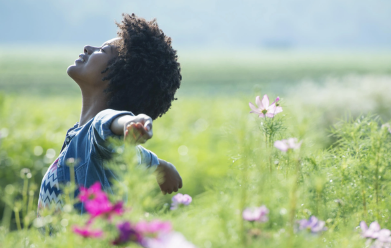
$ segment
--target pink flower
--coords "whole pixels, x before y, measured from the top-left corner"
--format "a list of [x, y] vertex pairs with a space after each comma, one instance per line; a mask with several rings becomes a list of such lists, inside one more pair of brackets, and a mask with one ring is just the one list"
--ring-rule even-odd
[[266, 93], [263, 97], [262, 101], [261, 101], [259, 96], [256, 97], [256, 101], [257, 107], [255, 107], [250, 101], [249, 105], [252, 110], [250, 113], [255, 113], [259, 115], [259, 117], [267, 117], [271, 118], [275, 115], [283, 111], [281, 106], [277, 106], [280, 99], [278, 96], [275, 101], [269, 106], [269, 99]]
[[186, 194], [184, 194], [178, 193], [178, 194], [172, 197], [172, 204], [170, 209], [173, 210], [177, 209], [179, 205], [189, 205], [192, 201], [192, 197]]
[[97, 201], [89, 201], [85, 203], [85, 208], [90, 215], [94, 218], [100, 216], [106, 217], [110, 220], [111, 219], [113, 215], [119, 215], [123, 214], [124, 210], [123, 206], [123, 202], [119, 202], [114, 205], [113, 205], [108, 201], [101, 201], [103, 202]]
[[94, 218], [100, 216], [104, 216], [110, 220], [113, 215], [121, 215], [124, 211], [123, 202], [119, 202], [113, 205], [109, 200], [105, 192], [101, 190], [101, 186], [99, 182], [95, 182], [91, 187], [87, 189], [83, 187], [80, 187], [80, 192], [79, 197], [80, 201], [84, 203], [85, 210], [91, 215], [91, 219], [87, 223], [91, 223]]
[[299, 226], [298, 229], [299, 231], [306, 230], [310, 231], [310, 232], [315, 234], [324, 231], [328, 230], [327, 229], [325, 226], [325, 222], [318, 219], [314, 216], [309, 216], [311, 217], [307, 220], [308, 219], [303, 219], [298, 221]]
[[93, 200], [104, 201], [108, 201], [108, 198], [105, 192], [101, 190], [101, 186], [99, 182], [95, 182], [91, 187], [87, 189], [82, 186], [79, 187], [80, 192], [79, 196], [78, 196], [81, 202], [85, 202]]
[[90, 237], [93, 238], [98, 238], [103, 236], [103, 231], [101, 230], [91, 230], [87, 227], [89, 226], [83, 228], [75, 226], [73, 228], [73, 232], [77, 234], [86, 238]]
[[362, 230], [362, 236], [366, 238], [376, 239], [379, 237], [379, 233], [381, 229], [379, 223], [376, 221], [371, 223], [369, 227], [369, 229], [365, 221], [361, 221], [360, 223], [360, 227]]
[[130, 222], [125, 222], [118, 224], [117, 227], [119, 231], [119, 235], [113, 242], [112, 240], [112, 244], [116, 245], [123, 244], [129, 242], [135, 242], [140, 244], [143, 242], [143, 238], [141, 234], [132, 226]]
[[370, 224], [369, 229], [365, 221], [361, 221], [360, 223], [360, 227], [362, 231], [361, 235], [369, 240], [374, 240], [374, 241], [371, 246], [371, 248], [377, 248], [390, 247], [391, 245], [391, 231], [387, 229], [381, 229], [379, 223], [375, 221]]
[[268, 219], [267, 215], [269, 212], [269, 210], [265, 207], [267, 206], [262, 205], [261, 207], [253, 208], [245, 208], [242, 214], [243, 219], [249, 221], [253, 221], [264, 222], [268, 221]]
[[196, 248], [196, 246], [188, 241], [186, 239], [181, 233], [177, 232], [171, 232], [169, 233], [164, 233], [160, 235], [156, 238], [146, 238], [144, 243], [143, 244], [144, 247], [149, 248]]
[[287, 140], [279, 140], [275, 141], [274, 146], [280, 150], [284, 152], [286, 152], [290, 149], [296, 149], [300, 148], [302, 142], [297, 143], [297, 138], [290, 138]]
[[154, 220], [150, 222], [142, 221], [138, 222], [135, 227], [136, 230], [144, 235], [150, 234], [155, 235], [159, 234], [160, 233], [167, 233], [171, 231], [172, 229], [171, 223], [169, 222], [163, 222], [159, 220]]

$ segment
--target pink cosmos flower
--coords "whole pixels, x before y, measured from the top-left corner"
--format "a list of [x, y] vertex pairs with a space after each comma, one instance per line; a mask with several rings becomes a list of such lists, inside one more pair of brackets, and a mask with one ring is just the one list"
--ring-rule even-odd
[[119, 202], [113, 205], [108, 201], [101, 201], [103, 202], [95, 201], [89, 201], [85, 203], [85, 208], [92, 218], [99, 217], [97, 216], [102, 216], [108, 218], [109, 220], [115, 215], [119, 215], [123, 214], [124, 210], [123, 206], [123, 202]]
[[172, 230], [172, 226], [170, 222], [165, 222], [158, 220], [154, 220], [150, 222], [142, 221], [141, 221], [136, 224], [135, 229], [140, 233], [144, 235], [152, 234], [152, 236], [155, 236], [159, 234], [160, 233], [168, 233]]
[[361, 221], [360, 223], [360, 227], [362, 230], [362, 236], [366, 238], [375, 239], [377, 239], [382, 242], [391, 242], [391, 231], [387, 229], [381, 229], [379, 223], [376, 221], [371, 223], [369, 227], [369, 229], [365, 221]]
[[262, 101], [260, 100], [260, 96], [256, 96], [256, 103], [257, 107], [255, 107], [250, 101], [249, 105], [252, 110], [250, 113], [255, 113], [259, 115], [259, 117], [267, 117], [271, 118], [275, 115], [283, 111], [281, 106], [277, 106], [280, 99], [278, 96], [275, 101], [269, 106], [269, 99], [267, 95], [265, 94], [262, 99]]
[[189, 205], [192, 201], [192, 197], [186, 194], [184, 194], [178, 193], [178, 194], [172, 197], [172, 204], [170, 209], [173, 210], [177, 209], [180, 205]]
[[80, 227], [74, 226], [73, 228], [73, 232], [79, 235], [84, 237], [85, 238], [89, 238], [87, 237], [94, 238], [98, 238], [103, 236], [103, 231], [101, 230], [90, 230], [88, 226], [86, 227]]
[[113, 242], [112, 240], [112, 244], [116, 245], [123, 244], [129, 242], [135, 242], [141, 244], [142, 244], [143, 240], [143, 238], [141, 234], [132, 226], [130, 222], [124, 222], [119, 224], [118, 223], [117, 227], [119, 231], [119, 235]]
[[376, 221], [371, 223], [369, 229], [365, 221], [361, 221], [360, 223], [360, 227], [362, 230], [362, 236], [366, 238], [370, 238], [374, 239], [378, 238], [379, 234], [380, 229], [381, 230], [379, 223], [377, 222]]
[[99, 182], [95, 182], [91, 187], [87, 189], [82, 186], [79, 187], [79, 192], [80, 190], [79, 196], [78, 196], [81, 202], [85, 202], [93, 200], [104, 201], [108, 201], [108, 198], [105, 192], [101, 190], [101, 186]]
[[378, 248], [391, 247], [391, 231], [387, 229], [381, 229], [379, 223], [375, 221], [370, 224], [369, 229], [365, 221], [361, 221], [360, 223], [360, 227], [362, 231], [361, 235], [369, 240], [374, 240], [374, 241], [371, 246], [371, 248]]
[[296, 149], [300, 148], [302, 142], [297, 143], [297, 138], [290, 138], [287, 140], [279, 140], [275, 141], [274, 146], [280, 150], [284, 152], [286, 152], [290, 149]]
[[242, 214], [243, 219], [249, 221], [265, 222], [269, 220], [268, 219], [267, 215], [269, 212], [269, 210], [265, 207], [267, 206], [262, 205], [261, 207], [255, 208], [245, 208]]
[[181, 233], [177, 232], [172, 232], [168, 233], [163, 233], [156, 238], [146, 238], [144, 243], [143, 244], [144, 247], [149, 248], [196, 248], [196, 246], [188, 241], [186, 239]]
[[314, 216], [312, 216], [307, 220], [308, 219], [303, 219], [298, 221], [299, 226], [298, 229], [299, 231], [306, 230], [310, 231], [310, 232], [315, 234], [324, 231], [328, 230], [327, 229], [325, 226], [325, 221], [322, 221], [318, 219]]
[[93, 219], [99, 216], [104, 216], [110, 220], [113, 215], [120, 215], [124, 212], [123, 203], [121, 201], [113, 205], [109, 200], [105, 192], [101, 190], [101, 186], [99, 182], [95, 182], [91, 187], [87, 189], [83, 187], [80, 187], [80, 192], [79, 197], [80, 201], [84, 203], [84, 206], [87, 212], [91, 215], [91, 219], [88, 222], [88, 224], [92, 222]]

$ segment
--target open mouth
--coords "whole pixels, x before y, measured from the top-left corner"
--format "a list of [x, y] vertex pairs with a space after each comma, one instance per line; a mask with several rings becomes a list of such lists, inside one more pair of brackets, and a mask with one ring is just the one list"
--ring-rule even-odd
[[79, 58], [75, 61], [83, 63], [87, 60], [87, 58], [85, 54], [79, 54]]

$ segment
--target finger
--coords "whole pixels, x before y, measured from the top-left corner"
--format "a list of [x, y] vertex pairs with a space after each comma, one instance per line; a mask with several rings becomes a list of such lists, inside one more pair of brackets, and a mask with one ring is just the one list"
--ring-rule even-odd
[[174, 191], [173, 189], [174, 192], [178, 192], [178, 187], [174, 187]]
[[136, 124], [134, 123], [130, 125], [130, 132], [132, 135], [134, 141], [137, 141], [138, 136], [138, 132], [136, 126]]
[[[125, 127], [124, 137], [125, 141], [127, 138], [127, 140], [131, 140], [131, 143], [133, 143], [135, 138], [134, 131], [134, 123], [131, 123]], [[130, 138], [133, 137], [133, 140]]]
[[144, 128], [142, 124], [138, 125], [137, 124], [137, 129], [142, 136], [148, 136], [148, 133]]
[[153, 120], [149, 119], [144, 123], [144, 128], [148, 133], [151, 129], [152, 131], [152, 121]]
[[140, 133], [144, 138], [145, 139], [147, 140], [151, 138], [152, 136], [152, 132], [153, 134], [152, 130], [151, 123], [146, 125], [140, 124], [142, 123], [137, 123], [137, 126], [136, 126]]
[[130, 130], [131, 130], [131, 127], [132, 123], [127, 124], [124, 128], [124, 134], [127, 135], [128, 135]]
[[138, 133], [136, 136], [138, 137], [135, 138], [135, 142], [138, 143], [145, 143], [146, 141], [146, 140], [142, 135]]
[[152, 130], [148, 131], [145, 130], [143, 125], [139, 125], [135, 127], [137, 128], [137, 129], [144, 140], [144, 143], [149, 139], [152, 137]]
[[135, 123], [134, 122], [130, 122], [126, 127], [127, 130], [130, 130], [131, 127], [134, 126]]
[[169, 194], [171, 194], [173, 191], [171, 189], [166, 192]]

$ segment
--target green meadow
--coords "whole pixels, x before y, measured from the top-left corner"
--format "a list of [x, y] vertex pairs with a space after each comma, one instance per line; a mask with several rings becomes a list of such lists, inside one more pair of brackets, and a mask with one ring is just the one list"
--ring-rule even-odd
[[[78, 199], [67, 198], [65, 210], [60, 213], [48, 212], [42, 221], [36, 218], [37, 202], [41, 180], [51, 163], [57, 158], [67, 130], [79, 120], [81, 99], [79, 87], [66, 75], [66, 69], [77, 57], [80, 51], [70, 48], [0, 50], [0, 247], [109, 247], [118, 233], [113, 223], [127, 220], [134, 224], [142, 220], [151, 221], [157, 219], [170, 222], [174, 230], [183, 234], [186, 239], [197, 247], [368, 247], [378, 240], [368, 241], [361, 236], [360, 220], [368, 224], [377, 221], [383, 229], [391, 229], [391, 133], [384, 124], [391, 120], [391, 52], [249, 51], [179, 51], [183, 80], [171, 109], [162, 117], [154, 121], [154, 137], [144, 145], [160, 157], [174, 164], [182, 176], [184, 187], [178, 191], [194, 198], [190, 205], [174, 210], [168, 209], [173, 195], [162, 195], [153, 174], [134, 165], [132, 149], [128, 147], [107, 165], [117, 169], [123, 176], [118, 195], [109, 197], [116, 202], [128, 191], [127, 211], [121, 216], [116, 216], [111, 224], [103, 220], [94, 221], [93, 228], [105, 230], [102, 238], [83, 238], [72, 232], [73, 225], [83, 226], [89, 216], [76, 214], [71, 205]], [[260, 118], [255, 114], [250, 114], [249, 102], [255, 103], [255, 97], [266, 95], [273, 101], [278, 95], [283, 112], [272, 118]], [[244, 209], [264, 205], [269, 209], [267, 222], [248, 221], [242, 218]], [[285, 153], [274, 147], [274, 141], [293, 137], [302, 142], [300, 148]], [[314, 216], [325, 223], [325, 230], [315, 233], [309, 228], [300, 229], [298, 221]], [[72, 192], [75, 186], [71, 184], [64, 187], [64, 192]], [[142, 247], [130, 242], [120, 247]]]

